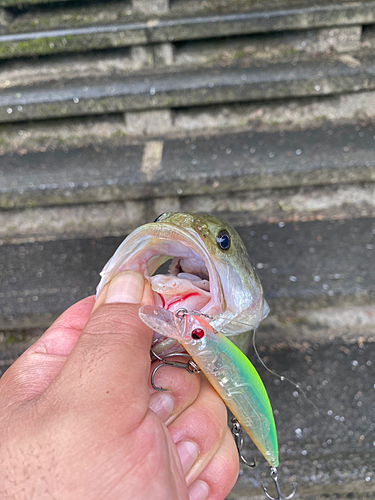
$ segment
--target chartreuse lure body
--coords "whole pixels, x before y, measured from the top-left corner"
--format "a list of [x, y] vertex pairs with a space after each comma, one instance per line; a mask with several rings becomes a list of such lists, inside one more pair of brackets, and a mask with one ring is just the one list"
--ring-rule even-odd
[[278, 451], [278, 444], [275, 423], [271, 406], [266, 390], [256, 370], [246, 356], [226, 337], [217, 331], [198, 313], [189, 313], [175, 314], [162, 308], [151, 306], [143, 306], [139, 312], [140, 318], [155, 331], [165, 336], [178, 340], [201, 370], [227, 406], [250, 437], [272, 468], [276, 468], [279, 464]]

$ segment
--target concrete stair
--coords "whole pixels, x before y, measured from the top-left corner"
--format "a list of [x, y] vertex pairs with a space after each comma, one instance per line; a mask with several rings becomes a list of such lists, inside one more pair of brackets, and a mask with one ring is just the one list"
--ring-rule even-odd
[[[272, 311], [257, 333], [257, 347], [271, 369], [302, 384], [306, 396], [264, 370], [250, 349], [249, 355], [263, 378], [275, 410], [280, 443], [282, 492], [289, 493], [288, 481], [298, 480], [298, 499], [371, 499], [375, 492], [373, 355], [375, 334], [374, 248], [375, 244], [375, 2], [282, 0], [144, 1], [97, 1], [0, 0], [0, 373], [69, 305], [95, 292], [99, 272], [124, 237], [138, 225], [154, 220], [163, 211], [200, 211], [213, 213], [230, 221], [240, 233], [262, 281]], [[269, 482], [263, 461], [255, 471], [243, 470], [229, 500], [263, 498], [261, 482]], [[246, 441], [246, 456], [254, 456], [253, 446]]]

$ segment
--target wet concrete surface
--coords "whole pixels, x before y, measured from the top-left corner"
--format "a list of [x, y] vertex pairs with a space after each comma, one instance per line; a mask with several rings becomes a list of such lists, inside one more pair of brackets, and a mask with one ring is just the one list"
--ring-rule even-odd
[[[367, 498], [366, 494], [375, 493], [375, 343], [346, 344], [338, 340], [328, 344], [306, 344], [300, 349], [286, 347], [279, 349], [270, 346], [262, 352], [262, 356], [272, 370], [301, 384], [303, 391], [297, 389], [286, 381], [282, 381], [266, 371], [250, 351], [250, 355], [267, 389], [274, 410], [278, 433], [280, 452], [280, 479], [284, 494], [290, 494], [292, 481], [298, 481], [298, 498], [349, 498], [358, 499]], [[255, 451], [259, 467], [252, 471], [243, 466], [237, 483], [229, 499], [258, 498], [259, 488], [262, 482], [270, 483], [267, 466], [260, 453]], [[244, 452], [246, 458], [254, 455], [254, 446], [246, 438]]]
[[356, 219], [352, 220], [327, 221], [270, 225], [264, 224], [250, 228], [239, 228], [239, 234], [243, 239], [264, 287], [267, 298], [277, 306], [278, 299], [284, 308], [289, 300], [295, 302], [294, 306], [306, 301], [312, 309], [318, 301], [324, 306], [335, 302], [346, 296], [358, 297], [360, 302], [366, 294], [367, 298], [374, 297], [375, 287], [374, 263], [375, 259], [375, 222], [371, 219]]

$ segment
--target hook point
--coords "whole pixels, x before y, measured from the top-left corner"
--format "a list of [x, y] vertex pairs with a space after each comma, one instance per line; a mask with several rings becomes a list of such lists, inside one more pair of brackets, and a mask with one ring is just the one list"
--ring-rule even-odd
[[277, 498], [274, 498], [268, 494], [267, 489], [268, 488], [263, 485], [263, 490], [266, 496], [269, 500], [291, 500], [294, 496], [296, 492], [296, 489], [297, 483], [293, 482], [293, 489], [292, 493], [288, 496], [284, 496], [281, 492], [280, 487], [278, 482], [278, 478], [277, 471], [276, 467], [271, 467], [271, 470], [270, 475], [273, 480], [275, 484], [277, 494]]

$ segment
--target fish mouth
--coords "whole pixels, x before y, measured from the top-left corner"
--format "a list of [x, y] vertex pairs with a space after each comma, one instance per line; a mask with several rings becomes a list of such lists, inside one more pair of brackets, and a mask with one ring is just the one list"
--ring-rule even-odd
[[[102, 278], [97, 289], [97, 296], [104, 285], [120, 272], [127, 270], [133, 270], [137, 272], [150, 282], [154, 293], [155, 304], [163, 307], [172, 311], [182, 308], [189, 310], [199, 309], [203, 313], [210, 315], [220, 314], [225, 309], [225, 301], [220, 279], [213, 260], [199, 234], [191, 230], [169, 222], [157, 222], [141, 226], [127, 237], [101, 272]], [[167, 275], [157, 274], [159, 267], [171, 259]]]

